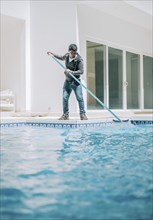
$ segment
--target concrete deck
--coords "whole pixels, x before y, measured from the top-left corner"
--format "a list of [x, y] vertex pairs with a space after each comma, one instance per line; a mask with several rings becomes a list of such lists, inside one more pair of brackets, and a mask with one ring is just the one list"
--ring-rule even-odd
[[[92, 115], [94, 114], [87, 114], [88, 118], [88, 120], [80, 120], [79, 115], [71, 116], [70, 114], [70, 119], [68, 120], [59, 120], [57, 119], [61, 116], [60, 115], [52, 116], [48, 116], [47, 114], [37, 113], [16, 113], [11, 116], [9, 116], [6, 114], [1, 114], [1, 123], [9, 123], [24, 122], [28, 122], [47, 123], [68, 124], [78, 124], [97, 123], [103, 122], [105, 123], [109, 122], [113, 122], [114, 117], [109, 114], [105, 112], [106, 113], [99, 113]], [[153, 121], [153, 113], [151, 112], [138, 112], [134, 113], [124, 112], [115, 112], [116, 115], [122, 120], [130, 119], [128, 120], [131, 121]]]

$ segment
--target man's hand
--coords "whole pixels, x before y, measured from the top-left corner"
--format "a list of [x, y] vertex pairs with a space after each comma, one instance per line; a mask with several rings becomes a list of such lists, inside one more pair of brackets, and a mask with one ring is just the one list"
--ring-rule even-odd
[[67, 68], [64, 72], [67, 77], [68, 77], [70, 72], [72, 71], [68, 69]]
[[51, 52], [47, 52], [48, 55], [53, 55], [53, 53]]

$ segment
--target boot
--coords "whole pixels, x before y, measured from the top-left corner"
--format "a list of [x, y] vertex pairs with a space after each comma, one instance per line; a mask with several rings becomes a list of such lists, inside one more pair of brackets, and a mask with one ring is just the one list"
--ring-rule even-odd
[[64, 114], [57, 120], [69, 120], [69, 115]]
[[87, 114], [80, 114], [80, 119], [83, 120], [88, 120], [87, 116], [85, 115]]

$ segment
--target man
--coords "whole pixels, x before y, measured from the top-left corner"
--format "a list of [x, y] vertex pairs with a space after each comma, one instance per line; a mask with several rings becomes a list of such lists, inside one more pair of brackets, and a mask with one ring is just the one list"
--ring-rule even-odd
[[84, 107], [84, 103], [82, 91], [82, 86], [71, 77], [69, 73], [73, 74], [80, 82], [80, 75], [82, 75], [84, 71], [83, 66], [83, 61], [81, 57], [77, 52], [77, 47], [75, 44], [71, 44], [68, 49], [68, 54], [67, 52], [64, 56], [60, 56], [55, 54], [51, 52], [47, 52], [48, 55], [52, 54], [53, 55], [58, 59], [62, 60], [66, 60], [65, 61], [66, 70], [64, 71], [66, 78], [63, 88], [63, 115], [58, 119], [61, 120], [69, 120], [69, 103], [68, 103], [70, 95], [72, 91], [73, 90], [76, 96], [77, 101], [78, 101], [80, 113], [80, 119], [83, 120], [87, 120], [87, 118]]

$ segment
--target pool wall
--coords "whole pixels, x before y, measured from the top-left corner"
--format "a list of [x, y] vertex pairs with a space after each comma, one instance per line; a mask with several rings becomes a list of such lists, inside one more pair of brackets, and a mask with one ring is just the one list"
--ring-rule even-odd
[[58, 120], [40, 118], [30, 119], [2, 119], [0, 123], [0, 127], [6, 127], [25, 126], [36, 126], [43, 127], [62, 128], [67, 128], [90, 127], [94, 127], [107, 126], [113, 124], [125, 124], [130, 123], [134, 125], [140, 125], [153, 124], [153, 120], [151, 116], [150, 118], [134, 118], [129, 120], [129, 122], [125, 122], [119, 123], [121, 122], [115, 122], [112, 120], [104, 120], [106, 121], [99, 119], [95, 120], [95, 119], [85, 121], [77, 120], [60, 121]]

